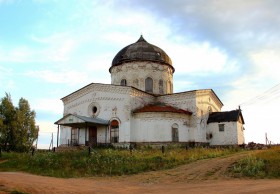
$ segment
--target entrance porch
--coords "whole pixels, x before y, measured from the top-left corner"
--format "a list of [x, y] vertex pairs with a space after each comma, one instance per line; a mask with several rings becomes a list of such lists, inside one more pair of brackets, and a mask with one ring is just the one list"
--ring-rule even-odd
[[98, 118], [88, 117], [73, 114], [69, 114], [54, 123], [58, 125], [57, 138], [57, 146], [80, 146], [78, 145], [88, 146], [92, 147], [98, 144], [105, 144], [109, 142], [108, 132], [109, 126], [109, 121]]

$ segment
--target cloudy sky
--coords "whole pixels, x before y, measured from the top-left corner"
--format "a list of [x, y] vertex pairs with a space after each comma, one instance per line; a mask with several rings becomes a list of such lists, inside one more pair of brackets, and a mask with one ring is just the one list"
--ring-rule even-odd
[[62, 117], [63, 107], [60, 98], [92, 82], [103, 83], [110, 83], [110, 75], [108, 70], [114, 57], [118, 51], [129, 44], [137, 41], [141, 33], [148, 42], [161, 47], [171, 58], [175, 67], [174, 82], [175, 93], [190, 90], [212, 88], [224, 104], [223, 111], [235, 109], [240, 105], [245, 119], [245, 138], [247, 143], [251, 141], [265, 143], [265, 132], [273, 143], [280, 143], [280, 128], [278, 122], [280, 115], [278, 111], [280, 107], [280, 32], [280, 4], [278, 0], [156, 0], [152, 1], [148, 0], [105, 0], [0, 0], [0, 97], [4, 97], [6, 91], [11, 94], [15, 106], [20, 97], [26, 98], [37, 114], [36, 122], [40, 125], [39, 147], [47, 147], [51, 139], [51, 132], [56, 132], [56, 127], [52, 124]]

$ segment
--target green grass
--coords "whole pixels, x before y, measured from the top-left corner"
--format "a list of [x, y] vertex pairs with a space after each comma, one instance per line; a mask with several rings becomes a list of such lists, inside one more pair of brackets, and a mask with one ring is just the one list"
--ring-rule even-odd
[[232, 168], [232, 172], [233, 172], [235, 176], [242, 176], [260, 178], [280, 178], [280, 147], [278, 146], [265, 150], [257, 151], [247, 156], [246, 158], [242, 159], [235, 164]]
[[202, 159], [211, 158], [232, 154], [238, 150], [232, 149], [212, 149], [196, 148], [187, 150], [178, 148], [176, 149], [167, 149], [163, 155], [160, 150], [152, 149], [147, 149], [133, 150], [131, 154], [129, 150], [101, 149], [94, 149], [89, 156], [87, 150], [72, 152], [57, 153], [49, 152], [38, 152], [33, 156], [27, 153], [2, 153], [2, 160], [8, 160], [5, 162], [0, 164], [0, 171], [23, 171], [35, 174], [58, 177], [78, 177], [101, 176], [123, 175], [140, 173], [141, 172], [152, 171], [171, 168], [183, 164]]

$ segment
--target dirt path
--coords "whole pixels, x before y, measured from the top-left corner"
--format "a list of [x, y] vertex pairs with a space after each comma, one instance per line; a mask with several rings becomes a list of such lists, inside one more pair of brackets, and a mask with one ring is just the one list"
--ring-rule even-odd
[[47, 177], [15, 172], [0, 172], [0, 193], [8, 193], [15, 190], [30, 193], [280, 193], [280, 180], [267, 180], [237, 179], [232, 178], [226, 173], [226, 169], [234, 162], [238, 159], [245, 156], [247, 153], [240, 153], [227, 157], [203, 160], [181, 166], [173, 169], [153, 172], [143, 173], [137, 175], [117, 177], [76, 178], [66, 179]]

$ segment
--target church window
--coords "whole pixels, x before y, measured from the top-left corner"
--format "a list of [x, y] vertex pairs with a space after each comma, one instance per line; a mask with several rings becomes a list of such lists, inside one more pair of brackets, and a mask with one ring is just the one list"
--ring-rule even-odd
[[110, 126], [110, 142], [113, 143], [118, 143], [119, 141], [119, 122], [116, 120], [112, 120]]
[[178, 142], [179, 140], [178, 128], [178, 124], [174, 123], [172, 126], [172, 142]]
[[95, 106], [93, 106], [92, 110], [93, 114], [96, 114], [97, 110], [97, 107]]
[[164, 93], [163, 88], [163, 80], [161, 78], [159, 81], [159, 93], [162, 94]]
[[220, 132], [224, 132], [224, 130], [225, 124], [219, 124], [219, 130]]
[[122, 79], [121, 82], [121, 86], [127, 86], [127, 82], [126, 79]]
[[153, 90], [153, 79], [149, 77], [147, 79], [146, 77], [145, 84], [145, 91], [147, 92], [151, 92], [152, 94]]
[[93, 117], [97, 117], [101, 109], [100, 105], [98, 103], [94, 102], [92, 103], [88, 106], [88, 115], [91, 115]]

